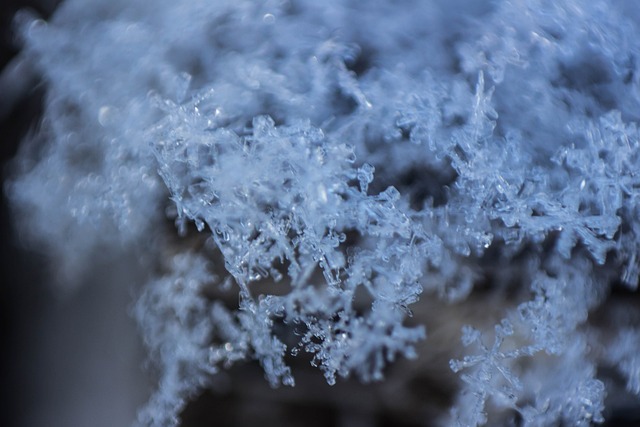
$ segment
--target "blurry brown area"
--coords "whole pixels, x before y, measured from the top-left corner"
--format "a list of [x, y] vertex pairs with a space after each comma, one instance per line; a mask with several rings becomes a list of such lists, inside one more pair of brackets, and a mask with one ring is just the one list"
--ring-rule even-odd
[[441, 339], [449, 340], [452, 325], [444, 325], [431, 331], [432, 343], [425, 342], [418, 350], [419, 357], [415, 360], [400, 359], [387, 367], [384, 381], [364, 384], [354, 378], [340, 379], [332, 386], [328, 385], [321, 372], [310, 365], [311, 357], [300, 355], [287, 361], [292, 368], [296, 382], [295, 387], [281, 387], [272, 389], [264, 378], [262, 368], [255, 362], [238, 365], [219, 374], [214, 380], [212, 387], [189, 403], [182, 414], [182, 427], [192, 427], [210, 425], [256, 427], [266, 425], [275, 425], [285, 427], [303, 426], [368, 427], [423, 427], [440, 425], [438, 420], [453, 402], [457, 379], [448, 368], [449, 353], [443, 350], [451, 347], [441, 345], [437, 341]]

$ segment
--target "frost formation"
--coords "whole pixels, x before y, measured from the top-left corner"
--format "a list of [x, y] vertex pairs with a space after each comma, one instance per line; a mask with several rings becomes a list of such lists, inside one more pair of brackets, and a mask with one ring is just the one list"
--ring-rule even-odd
[[[135, 315], [160, 377], [157, 391], [140, 414], [139, 425], [177, 425], [179, 413], [190, 397], [209, 385], [217, 370], [250, 358], [260, 362], [271, 385], [294, 385], [294, 376], [285, 359], [308, 351], [329, 383], [354, 374], [366, 381], [382, 379], [384, 366], [399, 356], [413, 358], [428, 326], [407, 323], [418, 297], [465, 305], [482, 281], [505, 294], [503, 316], [492, 331], [465, 327], [461, 337], [466, 351], [451, 359], [451, 369], [461, 375], [460, 395], [442, 423], [465, 426], [486, 424], [493, 413], [517, 413], [524, 426], [587, 425], [603, 421], [605, 384], [596, 371], [599, 366], [618, 368], [632, 394], [640, 394], [639, 323], [615, 315], [606, 333], [592, 313], [607, 307], [613, 288], [636, 293], [640, 271], [640, 137], [636, 121], [640, 115], [640, 7], [625, 1], [357, 1], [353, 0], [163, 1], [66, 1], [48, 24], [25, 14], [19, 18], [24, 45], [22, 56], [39, 70], [47, 85], [46, 109], [39, 134], [26, 143], [16, 163], [17, 174], [6, 190], [33, 240], [56, 256], [69, 275], [86, 265], [97, 248], [131, 246], [162, 261], [136, 304]], [[183, 241], [199, 233], [209, 237], [203, 245], [175, 244], [167, 217]], [[229, 289], [238, 293], [238, 307], [230, 307], [213, 296]]]

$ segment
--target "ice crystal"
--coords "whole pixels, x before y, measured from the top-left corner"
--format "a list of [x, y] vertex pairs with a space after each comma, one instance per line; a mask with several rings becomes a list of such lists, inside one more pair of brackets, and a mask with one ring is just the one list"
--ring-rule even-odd
[[[295, 384], [287, 358], [307, 351], [330, 384], [353, 374], [366, 381], [382, 379], [384, 366], [400, 355], [412, 359], [427, 329], [407, 323], [418, 297], [440, 299], [443, 304], [466, 304], [482, 282], [501, 296], [501, 312], [492, 333], [487, 324], [464, 327], [462, 337], [466, 355], [453, 345], [451, 369], [462, 374], [459, 394], [448, 421], [462, 425], [485, 425], [492, 415], [518, 412], [526, 425], [585, 424], [602, 421], [605, 389], [595, 367], [614, 363], [628, 380], [628, 389], [638, 395], [637, 325], [626, 326], [607, 349], [591, 312], [599, 307], [605, 310], [610, 289], [624, 287], [633, 295], [639, 283], [640, 138], [639, 8], [629, 2], [520, 0], [512, 1], [236, 1], [66, 1], [48, 23], [24, 14], [18, 19], [23, 41], [22, 59], [39, 71], [47, 85], [46, 107], [39, 134], [27, 142], [14, 164], [16, 172], [6, 189], [28, 237], [56, 256], [69, 281], [100, 251], [131, 247], [151, 259], [168, 259], [143, 291], [134, 311], [159, 376], [158, 390], [140, 414], [141, 425], [175, 425], [187, 399], [211, 384], [215, 372], [244, 360], [258, 360], [271, 386]], [[164, 223], [168, 217], [186, 242], [195, 230], [207, 237], [206, 250], [177, 244]], [[236, 308], [214, 297], [219, 287], [238, 292]]]

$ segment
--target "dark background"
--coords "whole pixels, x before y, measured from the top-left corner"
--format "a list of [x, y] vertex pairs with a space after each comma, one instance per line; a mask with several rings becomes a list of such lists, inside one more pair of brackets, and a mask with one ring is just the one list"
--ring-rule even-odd
[[[28, 252], [18, 244], [4, 191], [0, 191], [0, 257], [1, 261], [0, 284], [0, 326], [1, 330], [0, 391], [0, 401], [3, 407], [0, 413], [0, 426], [26, 426], [28, 403], [34, 388], [33, 368], [34, 351], [29, 339], [35, 335], [39, 312], [48, 296], [46, 288], [42, 284], [43, 269], [38, 267], [45, 261], [33, 253]], [[42, 88], [34, 87], [5, 114], [0, 116], [0, 175], [3, 188], [10, 170], [8, 162], [15, 154], [20, 141], [29, 130], [36, 125], [41, 112]], [[28, 7], [43, 17], [49, 17], [58, 2], [54, 0], [3, 0], [0, 4], [0, 71], [18, 54], [19, 48], [13, 25], [13, 17], [18, 9]]]

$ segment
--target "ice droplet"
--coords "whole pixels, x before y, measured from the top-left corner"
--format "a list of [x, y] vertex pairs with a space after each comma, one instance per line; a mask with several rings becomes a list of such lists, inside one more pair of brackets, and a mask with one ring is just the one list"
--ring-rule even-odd
[[115, 112], [113, 107], [106, 105], [101, 107], [100, 108], [98, 114], [98, 120], [101, 126], [105, 127], [111, 125], [114, 121], [114, 114]]
[[263, 16], [263, 22], [267, 24], [272, 24], [274, 23], [276, 19], [274, 15], [270, 13], [268, 13]]

